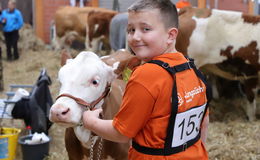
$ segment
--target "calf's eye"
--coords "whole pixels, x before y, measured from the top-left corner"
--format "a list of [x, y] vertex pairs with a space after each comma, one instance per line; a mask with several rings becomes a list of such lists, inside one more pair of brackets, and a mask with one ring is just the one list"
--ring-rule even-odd
[[93, 80], [92, 83], [94, 85], [98, 85], [99, 81], [98, 83], [98, 80]]

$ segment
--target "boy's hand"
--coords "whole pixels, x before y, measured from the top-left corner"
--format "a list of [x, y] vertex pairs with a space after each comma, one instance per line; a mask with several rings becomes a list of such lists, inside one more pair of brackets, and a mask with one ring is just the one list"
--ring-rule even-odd
[[130, 138], [127, 137], [123, 135], [113, 127], [113, 120], [107, 120], [101, 119], [99, 118], [100, 114], [102, 111], [102, 109], [98, 109], [91, 111], [89, 110], [84, 112], [82, 116], [82, 118], [83, 124], [85, 128], [90, 130], [99, 136], [105, 139], [116, 142], [124, 143], [128, 143], [130, 139]]
[[82, 116], [83, 120], [83, 124], [85, 128], [90, 129], [91, 129], [93, 125], [95, 125], [97, 119], [99, 119], [99, 116], [102, 111], [102, 109], [100, 108], [98, 109], [93, 110], [91, 111], [92, 110], [85, 111], [83, 114], [83, 118]]

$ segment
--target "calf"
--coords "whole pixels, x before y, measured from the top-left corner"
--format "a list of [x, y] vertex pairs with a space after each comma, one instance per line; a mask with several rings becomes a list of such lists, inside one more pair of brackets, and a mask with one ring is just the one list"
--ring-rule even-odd
[[[82, 126], [82, 115], [85, 110], [103, 107], [103, 119], [112, 119], [115, 114], [118, 110], [120, 105], [125, 86], [125, 82], [116, 78], [123, 70], [127, 65], [134, 66], [129, 63], [133, 62], [138, 65], [139, 63], [136, 58], [129, 53], [121, 53], [126, 51], [120, 51], [110, 56], [99, 58], [94, 52], [82, 52], [73, 59], [69, 60], [59, 71], [59, 81], [61, 82], [60, 95], [54, 104], [52, 105], [50, 113], [50, 121], [66, 126], [65, 140], [66, 148], [70, 160], [79, 160], [88, 157], [96, 159], [102, 159], [111, 158], [117, 160], [126, 160], [128, 151], [129, 144], [120, 144], [105, 140], [101, 140], [101, 138], [94, 135]], [[101, 151], [102, 145], [103, 146], [102, 153]], [[111, 83], [111, 89], [109, 88]]]

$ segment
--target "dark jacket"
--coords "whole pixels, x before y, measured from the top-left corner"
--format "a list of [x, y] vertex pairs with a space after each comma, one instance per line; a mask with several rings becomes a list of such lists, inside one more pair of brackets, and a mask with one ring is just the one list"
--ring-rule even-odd
[[49, 114], [50, 107], [52, 106], [53, 102], [49, 89], [48, 85], [52, 84], [51, 83], [51, 78], [47, 75], [46, 71], [42, 71], [41, 75], [39, 76], [38, 80], [31, 93], [29, 97], [24, 97], [16, 103], [13, 110], [12, 109], [12, 114], [13, 118], [17, 118], [22, 119], [25, 121], [26, 126], [30, 125], [32, 129], [32, 133], [36, 132], [41, 133], [39, 132], [44, 132], [48, 135], [48, 130], [51, 126], [52, 124], [48, 118]]

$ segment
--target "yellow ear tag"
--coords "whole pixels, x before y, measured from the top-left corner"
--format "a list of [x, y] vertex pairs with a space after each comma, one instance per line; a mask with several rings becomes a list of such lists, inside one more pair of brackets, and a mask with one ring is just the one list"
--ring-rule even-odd
[[123, 72], [122, 75], [123, 75], [123, 79], [126, 83], [128, 81], [132, 72], [132, 70], [127, 67], [126, 67]]

